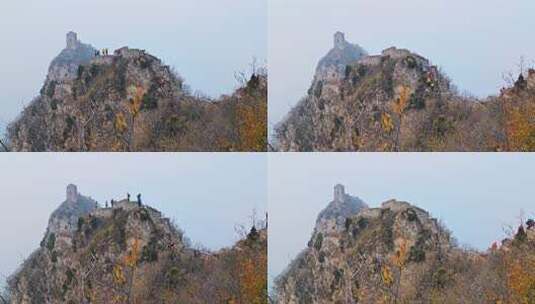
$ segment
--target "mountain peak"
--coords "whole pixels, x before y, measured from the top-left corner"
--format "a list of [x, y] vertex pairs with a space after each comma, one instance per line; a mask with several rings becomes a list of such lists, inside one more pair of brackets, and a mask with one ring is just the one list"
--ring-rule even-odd
[[[404, 274], [407, 278], [427, 274], [436, 269], [438, 263], [444, 263], [449, 257], [456, 258], [455, 251], [448, 231], [441, 227], [437, 220], [424, 210], [406, 202], [390, 200], [383, 203], [381, 207], [363, 209], [357, 213], [347, 214], [340, 229], [332, 229], [333, 222], [325, 222], [326, 226], [321, 231], [316, 227], [307, 246], [275, 281], [275, 303], [376, 303], [384, 298], [384, 293], [378, 291], [377, 286], [384, 286], [385, 270], [396, 269], [396, 258], [403, 257]], [[410, 284], [419, 287], [420, 280], [412, 280]], [[341, 185], [335, 185], [335, 193], [344, 189]], [[341, 204], [341, 200], [335, 200], [330, 204]], [[421, 303], [413, 300], [406, 303]], [[343, 202], [348, 202], [347, 195]], [[425, 304], [430, 301], [420, 301]]]
[[69, 184], [66, 189], [66, 199], [50, 216], [48, 225], [47, 234], [53, 233], [61, 235], [65, 235], [68, 239], [71, 233], [75, 231], [79, 218], [95, 210], [97, 206], [97, 202], [90, 198], [82, 195], [78, 193], [77, 186], [73, 184]]
[[55, 81], [56, 82], [60, 82], [68, 79], [70, 80], [75, 78], [77, 74], [78, 68], [80, 65], [89, 63], [91, 59], [95, 57], [96, 49], [89, 44], [85, 44], [78, 40], [77, 33], [71, 31], [66, 34], [66, 46], [52, 61], [49, 67], [47, 78], [47, 82]]
[[[216, 299], [223, 299], [225, 303], [239, 298], [241, 303], [264, 303], [266, 290], [267, 228], [255, 229], [232, 246], [215, 252], [191, 247], [180, 229], [159, 211], [146, 204], [138, 204], [126, 198], [117, 202], [113, 200], [112, 207], [97, 207], [93, 200], [92, 210], [76, 217], [72, 226], [69, 218], [59, 217], [58, 212], [65, 214], [68, 209], [87, 205], [83, 196], [79, 195], [75, 201], [71, 200], [77, 192], [75, 185], [68, 185], [67, 190], [68, 198], [51, 217], [54, 225], [49, 227], [40, 247], [31, 254], [7, 281], [10, 299], [5, 303], [110, 303], [110, 298], [116, 303], [212, 303]], [[241, 286], [242, 278], [234, 274], [250, 271], [250, 265], [254, 266], [254, 273], [247, 276], [248, 282], [253, 282], [254, 288], [229, 289], [229, 286]], [[161, 292], [163, 285], [166, 292]], [[205, 292], [190, 292], [200, 290]]]
[[338, 184], [334, 186], [334, 196], [332, 201], [328, 204], [326, 208], [321, 211], [316, 221], [316, 230], [321, 231], [330, 231], [332, 230], [337, 231], [344, 228], [345, 219], [356, 214], [362, 210], [368, 208], [367, 204], [359, 198], [345, 193], [344, 185]]
[[334, 35], [334, 42], [333, 47], [318, 63], [316, 70], [315, 80], [327, 80], [338, 79], [342, 77], [347, 65], [367, 55], [367, 52], [357, 44], [352, 44], [346, 41], [344, 33], [338, 31]]

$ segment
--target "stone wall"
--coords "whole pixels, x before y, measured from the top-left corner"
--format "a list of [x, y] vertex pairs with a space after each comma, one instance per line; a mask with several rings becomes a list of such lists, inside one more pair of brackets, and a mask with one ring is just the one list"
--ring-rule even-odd
[[345, 190], [343, 185], [339, 184], [338, 184], [334, 186], [334, 201], [344, 201], [345, 197]]
[[76, 33], [71, 31], [72, 32], [68, 32], [66, 36], [66, 45], [67, 49], [75, 49], [78, 47], [79, 43], [78, 38], [77, 40], [77, 35]]
[[66, 193], [66, 200], [70, 202], [76, 202], [78, 198], [77, 186], [72, 184], [70, 184], [67, 186]]

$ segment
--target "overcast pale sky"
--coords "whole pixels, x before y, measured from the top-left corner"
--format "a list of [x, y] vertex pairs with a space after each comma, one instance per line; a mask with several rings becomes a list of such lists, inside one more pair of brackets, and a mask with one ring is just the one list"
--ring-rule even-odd
[[535, 61], [535, 42], [532, 31], [535, 26], [535, 0], [513, 0], [509, 1], [495, 0], [407, 0], [401, 1], [379, 0], [269, 0], [269, 70], [270, 74], [269, 117], [271, 129], [307, 91], [317, 62], [332, 46], [332, 36], [335, 31], [344, 31], [349, 42], [358, 43], [374, 55], [391, 46], [407, 48], [424, 56], [444, 69], [462, 91], [468, 91], [477, 96], [485, 96], [498, 93], [503, 84], [502, 73], [515, 70], [521, 56], [525, 56], [527, 61]]
[[484, 250], [495, 240], [501, 240], [505, 235], [503, 229], [506, 225], [517, 225], [522, 211], [531, 217], [535, 217], [535, 190], [533, 186], [533, 173], [535, 169], [535, 154], [493, 153], [304, 153], [278, 153], [269, 155], [268, 177], [269, 235], [269, 280], [273, 280], [306, 245], [311, 235], [317, 215], [332, 199], [333, 186], [337, 183], [344, 184], [347, 193], [358, 196], [373, 208], [390, 199], [407, 201], [428, 211], [436, 218], [442, 219], [460, 243]]
[[[213, 250], [232, 245], [238, 239], [235, 229], [236, 225], [249, 225], [254, 209], [260, 217], [265, 213], [267, 196], [267, 177], [266, 154], [188, 153], [105, 153], [57, 153], [53, 154], [45, 153], [0, 153], [0, 172], [3, 176], [0, 186], [1, 199], [0, 204], [0, 275], [7, 275], [11, 274], [30, 253], [37, 248], [45, 232], [49, 216], [65, 199], [66, 186], [70, 183], [76, 184], [80, 193], [91, 197], [102, 203], [108, 200], [125, 198], [128, 191], [133, 195], [141, 193], [143, 202], [160, 210], [166, 216], [174, 220], [195, 245], [199, 243]], [[0, 286], [3, 278], [0, 276]]]
[[40, 90], [50, 62], [65, 46], [65, 34], [71, 30], [77, 31], [81, 40], [98, 48], [106, 47], [111, 50], [125, 46], [144, 49], [160, 58], [166, 63], [176, 68], [193, 90], [197, 90], [214, 97], [231, 92], [236, 85], [234, 72], [249, 70], [253, 57], [264, 63], [267, 58], [267, 0], [161, 0], [155, 1], [133, 0], [97, 0], [83, 1], [61, 0], [18, 0], [0, 2], [0, 112], [0, 132]]

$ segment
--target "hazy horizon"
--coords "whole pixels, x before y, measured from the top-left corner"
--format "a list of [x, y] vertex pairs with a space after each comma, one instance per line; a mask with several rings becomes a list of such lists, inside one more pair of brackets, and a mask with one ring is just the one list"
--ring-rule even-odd
[[[66, 186], [70, 183], [76, 184], [80, 194], [91, 197], [104, 206], [104, 201], [125, 199], [127, 191], [134, 197], [141, 192], [143, 202], [161, 211], [163, 215], [174, 220], [194, 245], [201, 245], [213, 250], [231, 246], [238, 240], [237, 225], [249, 225], [254, 209], [261, 220], [267, 209], [267, 179], [266, 156], [262, 154], [218, 153], [115, 153], [111, 154], [93, 153], [18, 153], [14, 154], [0, 154], [0, 172], [6, 177], [0, 185], [2, 195], [0, 219], [0, 241], [3, 245], [0, 257], [0, 275], [8, 276], [37, 248], [45, 232], [50, 214], [65, 200]], [[0, 276], [0, 285], [4, 278]]]
[[371, 54], [377, 54], [389, 47], [406, 48], [423, 56], [440, 67], [460, 90], [481, 97], [498, 94], [505, 83], [502, 76], [505, 72], [516, 72], [521, 56], [532, 66], [535, 62], [535, 43], [530, 32], [535, 26], [535, 19], [531, 16], [535, 9], [535, 2], [528, 0], [516, 0], [505, 3], [497, 0], [486, 0], [465, 1], [459, 0], [441, 1], [410, 0], [399, 2], [384, 0], [369, 1], [361, 0], [334, 0], [330, 1], [314, 0], [271, 0], [269, 4], [269, 65], [270, 79], [269, 102], [269, 119], [270, 131], [307, 92], [317, 63], [332, 47], [333, 34], [337, 31], [345, 32], [348, 42], [359, 44]]
[[272, 281], [306, 245], [313, 231], [317, 215], [332, 199], [334, 185], [338, 183], [345, 185], [346, 193], [359, 197], [371, 207], [379, 207], [381, 203], [391, 199], [406, 201], [430, 212], [431, 216], [442, 220], [461, 245], [467, 245], [480, 250], [485, 250], [495, 241], [501, 240], [505, 235], [503, 228], [509, 225], [518, 225], [520, 212], [524, 211], [526, 216], [535, 217], [533, 178], [535, 167], [535, 155], [517, 153], [489, 154], [473, 153], [278, 153], [269, 155], [268, 168], [269, 243], [268, 252], [270, 286]]
[[234, 77], [236, 72], [249, 71], [254, 57], [261, 63], [267, 61], [267, 2], [242, 0], [197, 0], [177, 1], [167, 0], [152, 2], [148, 5], [146, 1], [136, 0], [131, 1], [121, 0], [115, 1], [95, 0], [86, 2], [62, 0], [50, 1], [23, 0], [3, 3], [0, 13], [0, 35], [2, 39], [2, 48], [0, 52], [0, 106], [0, 133], [39, 92], [51, 61], [65, 46], [65, 36], [68, 31], [75, 31], [82, 42], [92, 44], [96, 49], [108, 48], [112, 51], [124, 46], [143, 49], [161, 59], [165, 63], [176, 69], [193, 91], [199, 91], [211, 97], [231, 93], [238, 84]]

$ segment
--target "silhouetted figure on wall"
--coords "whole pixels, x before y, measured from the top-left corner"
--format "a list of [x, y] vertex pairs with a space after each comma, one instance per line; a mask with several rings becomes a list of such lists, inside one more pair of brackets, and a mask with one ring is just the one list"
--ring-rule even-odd
[[105, 208], [108, 208], [108, 201], [105, 201]]
[[141, 198], [141, 194], [138, 194], [137, 197], [138, 206], [141, 207], [142, 205]]
[[127, 193], [127, 200], [130, 201], [130, 193]]
[[112, 209], [114, 206], [115, 202], [112, 198], [111, 203]]

